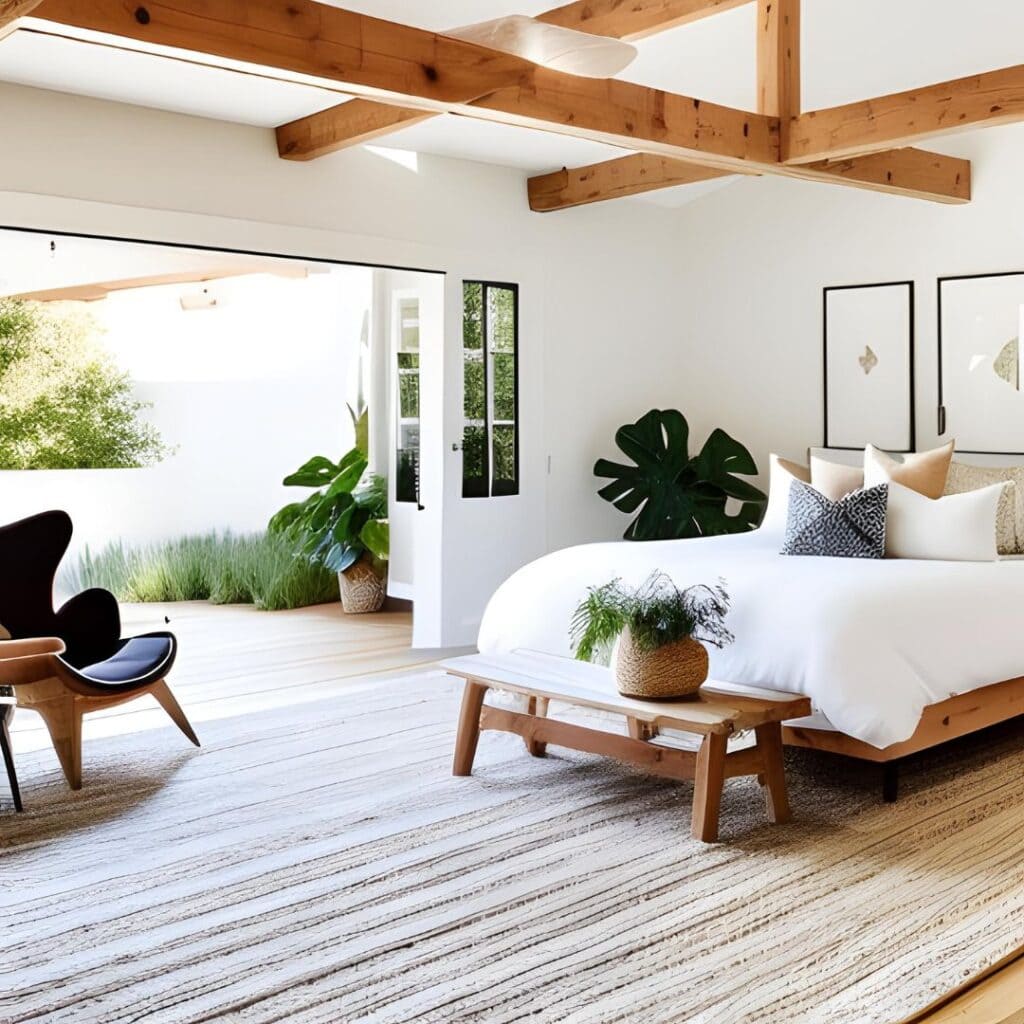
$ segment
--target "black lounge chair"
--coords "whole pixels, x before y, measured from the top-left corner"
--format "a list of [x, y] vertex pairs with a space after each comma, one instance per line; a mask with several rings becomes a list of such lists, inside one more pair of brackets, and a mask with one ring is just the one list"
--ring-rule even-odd
[[0, 683], [13, 687], [18, 707], [33, 709], [43, 717], [70, 788], [78, 790], [81, 785], [81, 723], [83, 715], [152, 694], [184, 734], [198, 747], [199, 741], [165, 681], [176, 657], [177, 643], [173, 633], [162, 631], [122, 639], [118, 602], [108, 591], [93, 588], [76, 595], [55, 612], [52, 599], [54, 577], [71, 539], [73, 522], [63, 511], [48, 511], [0, 528], [0, 566], [4, 567], [0, 590], [0, 623], [12, 639], [0, 642]]

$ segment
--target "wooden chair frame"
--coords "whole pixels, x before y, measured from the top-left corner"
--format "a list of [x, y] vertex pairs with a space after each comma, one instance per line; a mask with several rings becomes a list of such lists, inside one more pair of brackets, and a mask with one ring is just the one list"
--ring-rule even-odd
[[186, 716], [163, 678], [131, 691], [118, 692], [85, 684], [58, 656], [65, 650], [64, 642], [58, 637], [0, 641], [0, 681], [13, 687], [18, 707], [38, 712], [44, 721], [68, 784], [72, 790], [79, 790], [82, 782], [81, 751], [82, 720], [85, 714], [128, 703], [148, 694], [153, 696], [186, 737], [198, 748], [200, 743]]

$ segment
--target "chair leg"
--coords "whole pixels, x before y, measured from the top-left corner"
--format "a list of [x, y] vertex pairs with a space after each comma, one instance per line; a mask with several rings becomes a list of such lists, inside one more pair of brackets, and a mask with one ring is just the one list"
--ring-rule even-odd
[[200, 742], [189, 722], [165, 680], [160, 680], [151, 687], [150, 692], [181, 731], [196, 747], [201, 747]]
[[0, 746], [5, 764], [14, 807], [16, 811], [21, 812], [23, 808], [10, 739], [8, 716], [5, 710], [0, 712]]
[[43, 719], [69, 786], [73, 790], [81, 789], [81, 742], [82, 714], [72, 693], [33, 705], [32, 709], [38, 712]]

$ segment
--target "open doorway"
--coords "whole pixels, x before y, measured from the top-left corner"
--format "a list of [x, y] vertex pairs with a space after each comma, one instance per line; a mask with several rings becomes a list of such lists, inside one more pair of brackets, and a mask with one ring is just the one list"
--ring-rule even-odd
[[267, 527], [281, 508], [309, 500], [319, 479], [283, 481], [318, 458], [339, 466], [349, 452], [361, 448], [367, 466], [357, 486], [378, 480], [387, 498], [380, 519], [395, 521], [389, 542], [379, 529], [355, 556], [382, 572], [394, 565], [387, 593], [415, 607], [421, 596], [416, 579], [418, 500], [421, 470], [418, 384], [422, 361], [440, 360], [443, 341], [443, 276], [308, 259], [9, 229], [0, 232], [0, 517], [4, 524], [55, 507], [71, 514], [75, 532], [56, 585], [64, 597], [96, 584], [137, 605], [201, 598], [279, 610], [338, 600], [337, 565], [345, 530], [332, 519], [332, 547], [313, 550], [302, 536], [278, 537]]

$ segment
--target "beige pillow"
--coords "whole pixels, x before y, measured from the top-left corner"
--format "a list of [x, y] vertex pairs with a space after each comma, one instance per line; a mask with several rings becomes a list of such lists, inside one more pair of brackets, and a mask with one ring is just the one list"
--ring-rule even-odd
[[1013, 488], [1006, 488], [1000, 502], [997, 517], [997, 543], [1000, 554], [1011, 554], [1024, 552], [1024, 467], [979, 467], [953, 461], [949, 468], [944, 495], [960, 494], [980, 489], [993, 484], [1006, 481], [1013, 483]]
[[854, 466], [831, 462], [819, 456], [812, 455], [810, 459], [810, 481], [814, 489], [833, 501], [838, 501], [850, 493], [864, 487], [864, 466]]
[[921, 453], [907, 454], [901, 462], [870, 444], [865, 448], [864, 471], [864, 487], [870, 487], [889, 482], [898, 483], [929, 498], [936, 499], [942, 496], [956, 442], [952, 441], [942, 447]]

